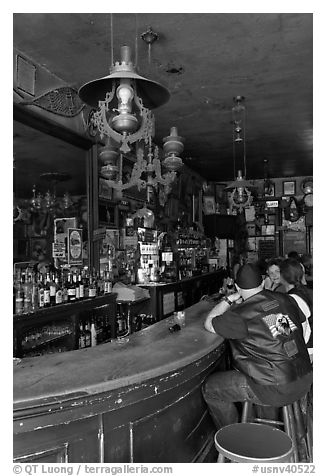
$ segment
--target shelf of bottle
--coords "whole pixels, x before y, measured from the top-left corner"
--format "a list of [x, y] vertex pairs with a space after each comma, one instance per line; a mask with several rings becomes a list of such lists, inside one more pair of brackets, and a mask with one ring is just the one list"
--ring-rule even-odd
[[61, 334], [44, 339], [33, 339], [33, 341], [29, 342], [23, 342], [22, 345], [22, 350], [25, 352], [32, 350], [44, 345], [55, 341], [67, 336], [71, 336], [74, 332], [70, 331]]
[[[21, 318], [25, 319], [26, 318], [34, 316], [36, 314], [46, 314], [50, 311], [60, 312], [60, 310], [66, 309], [72, 306], [87, 304], [95, 302], [103, 301], [103, 298], [107, 298], [108, 296], [117, 295], [112, 292], [101, 295], [93, 297], [88, 297], [72, 301], [45, 307], [34, 309], [36, 310], [31, 310], [27, 312], [18, 313], [14, 313], [13, 316], [15, 320]], [[105, 303], [104, 304], [100, 304], [102, 308], [106, 305]]]

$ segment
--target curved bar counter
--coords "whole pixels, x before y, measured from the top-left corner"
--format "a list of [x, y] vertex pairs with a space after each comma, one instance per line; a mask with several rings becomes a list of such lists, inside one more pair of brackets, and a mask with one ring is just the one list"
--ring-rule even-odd
[[91, 348], [24, 359], [14, 369], [14, 461], [55, 462], [106, 462], [110, 463], [137, 462], [189, 462], [206, 461], [213, 441], [214, 428], [201, 394], [201, 385], [206, 376], [218, 367], [224, 368], [225, 356], [223, 339], [206, 331], [203, 326], [205, 315], [215, 305], [203, 300], [186, 310], [186, 327], [178, 332], [170, 333], [168, 318], [128, 337], [128, 341], [115, 341]]

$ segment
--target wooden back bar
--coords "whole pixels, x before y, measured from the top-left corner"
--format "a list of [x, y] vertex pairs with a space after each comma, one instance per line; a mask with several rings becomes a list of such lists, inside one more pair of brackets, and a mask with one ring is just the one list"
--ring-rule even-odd
[[15, 461], [54, 462], [182, 462], [203, 461], [213, 443], [214, 428], [201, 394], [201, 386], [204, 379], [216, 367], [224, 368], [225, 360], [223, 339], [206, 331], [203, 326], [204, 319], [213, 304], [202, 300], [186, 310], [186, 327], [175, 333], [168, 332], [169, 320], [165, 319], [129, 337], [129, 342], [111, 342], [97, 347], [25, 359], [14, 368], [14, 457]]

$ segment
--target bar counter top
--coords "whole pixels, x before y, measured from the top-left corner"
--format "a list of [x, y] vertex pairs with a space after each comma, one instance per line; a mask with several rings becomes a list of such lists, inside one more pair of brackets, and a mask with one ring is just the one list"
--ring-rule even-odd
[[64, 402], [73, 398], [105, 392], [132, 385], [139, 384], [144, 381], [182, 368], [200, 359], [221, 345], [223, 341], [221, 337], [206, 331], [203, 326], [205, 317], [214, 304], [206, 301], [201, 301], [186, 310], [186, 326], [180, 331], [170, 333], [168, 329], [169, 325], [169, 319], [165, 319], [128, 337], [128, 342], [116, 340], [96, 347], [61, 353], [50, 354], [38, 357], [24, 358], [19, 364], [14, 365], [13, 388], [14, 409], [18, 410], [29, 407], [29, 403], [47, 404], [57, 401]]

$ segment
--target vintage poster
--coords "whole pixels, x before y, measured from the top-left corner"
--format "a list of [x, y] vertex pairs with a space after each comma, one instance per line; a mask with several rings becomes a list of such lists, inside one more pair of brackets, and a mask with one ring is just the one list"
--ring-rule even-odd
[[68, 228], [68, 265], [82, 265], [82, 252], [83, 248], [82, 235], [82, 229], [74, 228]]

